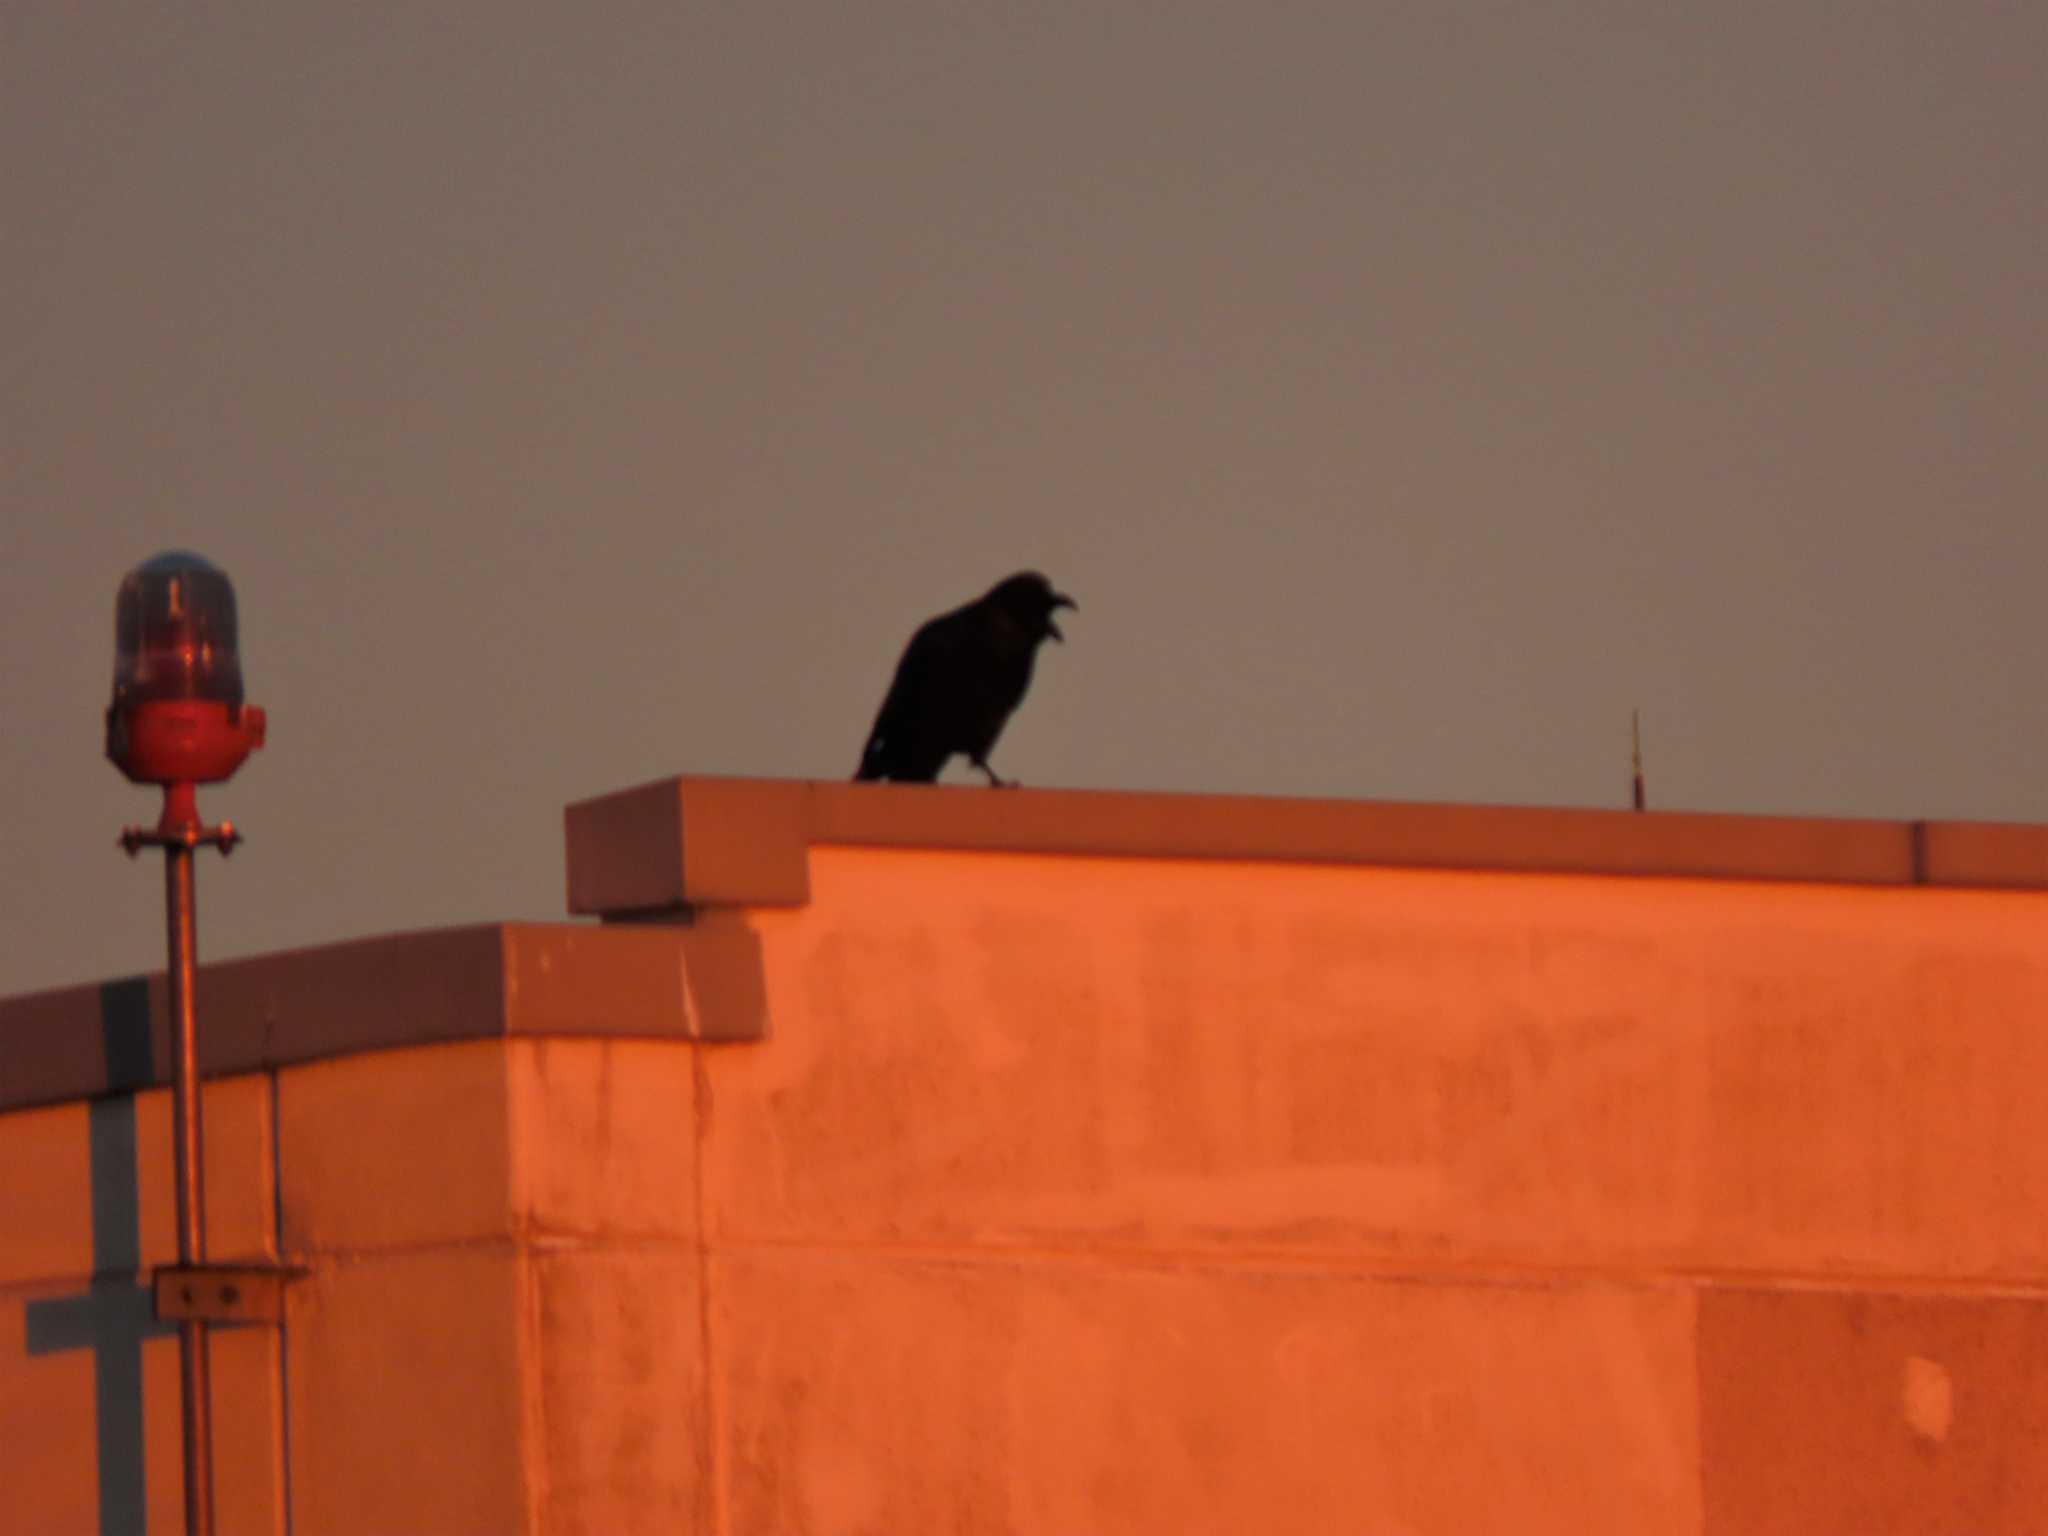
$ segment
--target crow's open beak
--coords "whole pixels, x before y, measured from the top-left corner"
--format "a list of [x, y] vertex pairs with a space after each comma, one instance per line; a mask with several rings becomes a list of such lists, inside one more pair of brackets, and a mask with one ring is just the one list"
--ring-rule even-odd
[[[1052, 609], [1056, 610], [1062, 607], [1078, 611], [1078, 605], [1071, 597], [1055, 591], [1052, 595]], [[1049, 611], [1045, 621], [1047, 631], [1052, 638], [1063, 643], [1064, 635], [1052, 618]]]

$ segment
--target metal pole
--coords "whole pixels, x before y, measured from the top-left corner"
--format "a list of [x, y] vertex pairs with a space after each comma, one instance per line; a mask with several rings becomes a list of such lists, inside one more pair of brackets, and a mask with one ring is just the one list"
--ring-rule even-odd
[[[186, 1267], [205, 1263], [203, 1161], [194, 991], [196, 970], [196, 903], [193, 845], [172, 842], [165, 845], [169, 946], [168, 987], [175, 1062], [173, 1118], [179, 1264]], [[187, 1536], [213, 1536], [209, 1361], [207, 1323], [189, 1318], [180, 1323], [185, 1508]]]

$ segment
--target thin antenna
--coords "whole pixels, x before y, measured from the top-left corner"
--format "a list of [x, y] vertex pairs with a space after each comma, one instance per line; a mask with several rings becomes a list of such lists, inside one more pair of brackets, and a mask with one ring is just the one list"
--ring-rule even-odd
[[1646, 801], [1642, 759], [1640, 731], [1640, 711], [1636, 707], [1631, 710], [1633, 810], [1643, 812], [1646, 808]]

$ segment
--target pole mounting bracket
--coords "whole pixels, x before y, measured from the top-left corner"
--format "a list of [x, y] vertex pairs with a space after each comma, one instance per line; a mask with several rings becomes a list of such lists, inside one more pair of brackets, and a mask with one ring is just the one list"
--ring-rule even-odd
[[153, 1271], [154, 1313], [159, 1321], [226, 1323], [281, 1323], [284, 1319], [285, 1286], [308, 1273], [305, 1269], [274, 1265], [160, 1266]]

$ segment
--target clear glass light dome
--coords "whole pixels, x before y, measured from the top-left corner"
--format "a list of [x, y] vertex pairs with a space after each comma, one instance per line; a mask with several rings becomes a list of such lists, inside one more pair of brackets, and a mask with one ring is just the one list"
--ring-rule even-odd
[[113, 710], [122, 711], [159, 700], [207, 700], [239, 708], [245, 693], [239, 659], [235, 597], [228, 575], [202, 557], [182, 550], [159, 554], [126, 575], [117, 595]]

